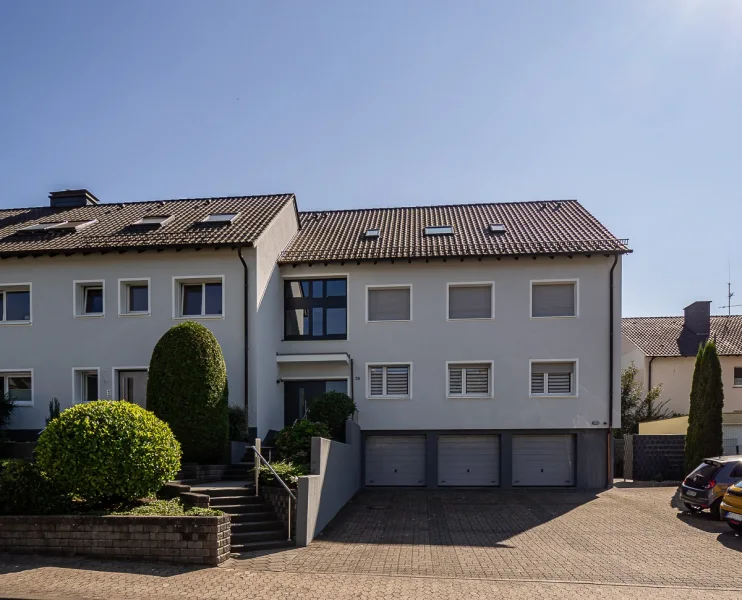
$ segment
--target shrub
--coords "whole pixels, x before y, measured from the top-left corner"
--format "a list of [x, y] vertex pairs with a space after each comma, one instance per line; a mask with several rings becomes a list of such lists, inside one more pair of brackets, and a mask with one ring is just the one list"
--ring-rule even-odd
[[319, 437], [330, 438], [330, 433], [328, 427], [323, 423], [318, 423], [310, 421], [306, 419], [296, 421], [293, 425], [286, 427], [279, 432], [276, 438], [275, 444], [278, 452], [281, 459], [293, 461], [299, 463], [309, 463], [311, 456], [311, 437]]
[[192, 507], [184, 505], [179, 498], [169, 500], [157, 499], [146, 499], [134, 506], [120, 507], [107, 514], [118, 515], [147, 516], [217, 516], [224, 513], [220, 510], [208, 508]]
[[42, 472], [63, 490], [78, 496], [92, 503], [117, 500], [132, 500], [153, 495], [168, 481], [174, 478], [180, 466], [180, 447], [169, 427], [152, 413], [130, 402], [101, 400], [77, 405], [64, 411], [45, 428], [40, 437], [36, 449], [36, 458]]
[[15, 411], [16, 407], [14, 400], [7, 394], [3, 394], [1, 389], [0, 392], [0, 429], [4, 429], [10, 422], [14, 411]]
[[55, 396], [49, 403], [49, 417], [45, 419], [46, 426], [54, 419], [59, 417], [60, 413], [60, 405], [59, 401]]
[[235, 406], [229, 406], [229, 441], [245, 441], [247, 437], [247, 422], [246, 413], [243, 408]]
[[310, 401], [308, 413], [308, 418], [315, 422], [325, 423], [328, 427], [334, 439], [345, 440], [345, 423], [347, 419], [351, 417], [356, 410], [356, 406], [352, 399], [347, 395], [343, 393], [334, 391], [329, 391], [314, 398]]
[[[270, 464], [280, 478], [290, 487], [295, 486], [299, 476], [307, 475], [309, 472], [309, 465], [305, 464], [298, 464], [288, 461], [278, 461]], [[280, 486], [275, 477], [268, 467], [262, 464], [260, 468], [259, 477], [261, 484], [272, 486]]]
[[46, 514], [63, 513], [69, 511], [72, 500], [71, 496], [61, 491], [56, 484], [43, 475], [36, 464], [28, 461], [13, 459], [0, 462], [0, 513], [9, 514]]
[[189, 321], [172, 327], [161, 338], [155, 347], [151, 358], [147, 389], [148, 408], [169, 425], [183, 448], [183, 460], [205, 463], [223, 460], [228, 449], [229, 423], [227, 404], [227, 384], [226, 367], [220, 346], [211, 332], [202, 325]]

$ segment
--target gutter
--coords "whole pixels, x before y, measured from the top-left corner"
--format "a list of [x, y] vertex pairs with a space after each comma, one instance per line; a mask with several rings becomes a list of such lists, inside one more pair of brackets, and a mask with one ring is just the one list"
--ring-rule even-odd
[[[244, 286], [243, 297], [244, 325], [244, 407], [246, 415], [248, 415], [249, 383], [249, 327], [249, 297], [248, 293], [249, 289], [248, 272], [248, 268], [242, 253], [242, 247], [237, 247], [237, 253], [243, 267], [243, 282]], [[249, 426], [248, 428], [248, 437], [249, 435]]]
[[648, 370], [647, 381], [647, 394], [652, 387], [652, 364], [656, 357], [657, 356], [652, 356], [649, 360], [648, 365], [647, 372]]
[[609, 392], [608, 437], [607, 444], [607, 488], [612, 487], [613, 462], [613, 438], [612, 434], [613, 424], [614, 388], [613, 382], [614, 374], [614, 278], [614, 271], [618, 262], [618, 254], [616, 254], [609, 272], [609, 378], [608, 382]]

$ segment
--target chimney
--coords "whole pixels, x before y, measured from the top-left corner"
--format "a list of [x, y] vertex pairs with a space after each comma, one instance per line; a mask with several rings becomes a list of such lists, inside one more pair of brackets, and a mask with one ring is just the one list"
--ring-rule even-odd
[[54, 208], [74, 208], [99, 204], [99, 200], [91, 193], [85, 189], [68, 190], [53, 192], [49, 193], [50, 206]]
[[697, 301], [688, 306], [684, 310], [684, 327], [693, 333], [700, 336], [708, 337], [710, 333], [710, 309], [711, 301]]

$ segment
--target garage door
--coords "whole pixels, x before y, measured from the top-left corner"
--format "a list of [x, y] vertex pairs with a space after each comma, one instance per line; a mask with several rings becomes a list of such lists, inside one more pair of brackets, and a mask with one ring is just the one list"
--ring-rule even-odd
[[574, 437], [570, 435], [515, 435], [513, 439], [513, 486], [574, 486]]
[[418, 486], [425, 485], [425, 436], [368, 436], [366, 440], [366, 453], [365, 457], [366, 471], [366, 485], [373, 486]]
[[499, 437], [494, 435], [440, 435], [438, 442], [438, 468], [439, 486], [493, 486], [499, 484]]

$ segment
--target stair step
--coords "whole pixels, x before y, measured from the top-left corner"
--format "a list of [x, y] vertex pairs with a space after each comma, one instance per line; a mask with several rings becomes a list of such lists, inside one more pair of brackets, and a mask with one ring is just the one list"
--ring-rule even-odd
[[222, 476], [221, 481], [252, 481], [253, 477], [252, 474], [235, 473], [233, 474], [227, 473]]
[[231, 522], [231, 534], [237, 534], [255, 531], [280, 530], [281, 532], [284, 528], [283, 524], [277, 520], [253, 520], [255, 521], [237, 522]]
[[248, 505], [263, 504], [263, 500], [260, 498], [253, 495], [233, 496], [211, 496], [209, 493], [210, 499], [210, 506], [215, 507], [219, 506]]
[[264, 504], [240, 504], [212, 506], [215, 508], [231, 515], [235, 514], [247, 514], [264, 513], [268, 510]]
[[238, 533], [232, 533], [231, 538], [231, 542], [232, 546], [261, 541], [286, 540], [286, 533], [282, 530], [268, 530]]
[[[264, 509], [262, 512], [234, 512], [230, 513], [231, 521], [232, 525], [243, 523], [248, 523], [275, 520], [275, 514]], [[223, 511], [223, 506], [219, 508]]]
[[295, 546], [295, 542], [286, 540], [272, 540], [270, 541], [259, 541], [242, 544], [232, 545], [231, 549], [233, 554], [241, 554], [258, 551], [272, 549], [286, 548]]

